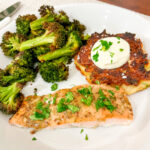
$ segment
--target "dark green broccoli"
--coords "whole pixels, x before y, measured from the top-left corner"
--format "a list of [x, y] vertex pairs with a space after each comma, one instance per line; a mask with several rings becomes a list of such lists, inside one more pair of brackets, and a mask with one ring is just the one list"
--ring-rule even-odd
[[39, 10], [41, 17], [46, 17], [44, 16], [52, 15], [54, 17], [54, 21], [59, 22], [59, 23], [64, 25], [65, 24], [69, 24], [70, 23], [69, 18], [65, 12], [63, 11], [59, 11], [58, 14], [56, 13], [53, 6], [46, 5], [42, 5], [44, 6], [41, 6]]
[[30, 22], [32, 22], [38, 18], [33, 14], [32, 15], [28, 14], [27, 15], [21, 16], [19, 16], [16, 20], [16, 27], [17, 33], [22, 35], [27, 36], [29, 35], [31, 30], [30, 27]]
[[69, 32], [76, 31], [80, 34], [78, 35], [81, 35], [81, 37], [86, 29], [85, 25], [81, 24], [78, 20], [73, 20], [73, 22], [70, 22], [70, 24], [64, 28]]
[[58, 22], [63, 25], [66, 25], [70, 24], [69, 18], [65, 12], [63, 11], [59, 11], [59, 13], [57, 14], [55, 14], [55, 21]]
[[55, 14], [54, 7], [52, 6], [45, 5], [41, 6], [39, 10], [41, 16], [42, 17], [30, 23], [30, 27], [32, 31], [36, 30], [41, 29], [44, 23], [47, 22], [60, 22], [58, 23], [65, 25], [63, 24], [68, 24], [70, 23], [69, 18], [64, 11], [59, 11], [58, 15], [56, 12]]
[[20, 51], [22, 51], [33, 48], [34, 47], [45, 45], [49, 44], [57, 49], [58, 48], [62, 47], [65, 43], [66, 39], [66, 32], [63, 26], [56, 22], [51, 22], [47, 23], [44, 23], [43, 28], [45, 29], [45, 33], [41, 36], [28, 40], [24, 42], [23, 41], [20, 47]]
[[43, 5], [43, 7], [41, 6], [39, 10], [41, 14], [42, 14], [44, 15], [40, 18], [30, 23], [30, 26], [31, 30], [36, 30], [41, 29], [44, 23], [47, 22], [51, 22], [55, 21], [54, 18], [54, 8], [50, 6], [47, 10], [45, 5], [45, 10]]
[[33, 48], [34, 55], [37, 57], [44, 54], [48, 53], [50, 51], [50, 47], [49, 44], [47, 45], [40, 46]]
[[36, 76], [36, 71], [35, 69], [27, 68], [12, 64], [11, 64], [7, 66], [5, 70], [0, 70], [0, 85], [5, 86], [9, 85], [15, 82], [24, 83], [28, 82], [29, 81], [34, 81], [34, 80]]
[[68, 61], [69, 59], [66, 57], [62, 57], [62, 58], [52, 61], [47, 61], [43, 63], [39, 63], [39, 71], [43, 79], [47, 82], [54, 82], [59, 81], [66, 80], [69, 74], [69, 70], [67, 66], [65, 65]]
[[25, 41], [26, 39], [24, 36], [16, 34], [17, 33], [12, 33], [8, 31], [9, 32], [6, 32], [3, 36], [1, 45], [0, 45], [4, 53], [4, 55], [12, 57], [13, 57], [17, 56], [15, 55], [18, 54], [20, 47], [21, 42]]
[[49, 52], [46, 54], [39, 56], [38, 55], [38, 60], [42, 62], [55, 59], [66, 56], [70, 56], [71, 57], [75, 55], [78, 51], [80, 47], [82, 44], [81, 38], [80, 37], [77, 32], [73, 31], [74, 32], [71, 32], [68, 38], [68, 40], [65, 46], [61, 48], [54, 51]]
[[18, 54], [17, 54], [12, 62], [12, 64], [16, 64], [20, 66], [26, 67], [33, 68], [35, 61], [35, 57], [32, 51], [28, 50], [26, 51], [19, 52]]
[[7, 87], [0, 86], [0, 110], [1, 110], [6, 113], [9, 114], [11, 114], [17, 112], [17, 111], [19, 108], [21, 104], [23, 99], [23, 95], [19, 92], [22, 90], [23, 86], [23, 85], [19, 83], [13, 83], [13, 84]]

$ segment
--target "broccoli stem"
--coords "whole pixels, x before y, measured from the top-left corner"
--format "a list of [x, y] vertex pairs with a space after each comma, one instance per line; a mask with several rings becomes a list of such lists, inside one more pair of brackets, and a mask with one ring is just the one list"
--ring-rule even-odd
[[54, 19], [53, 15], [47, 15], [43, 17], [41, 17], [41, 18], [34, 21], [30, 23], [30, 26], [31, 30], [36, 30], [41, 29], [44, 22], [53, 22], [54, 20]]
[[61, 57], [68, 56], [72, 56], [77, 53], [79, 49], [82, 44], [81, 39], [78, 34], [77, 32], [72, 32], [71, 34], [70, 32], [70, 36], [69, 34], [68, 40], [65, 46], [61, 48], [54, 51], [51, 51], [45, 54], [38, 56], [38, 60], [42, 62], [49, 60], [55, 59]]
[[22, 51], [35, 47], [43, 45], [49, 44], [54, 42], [55, 38], [54, 34], [53, 33], [45, 36], [44, 35], [39, 37], [33, 38], [35, 39], [28, 40], [22, 43], [20, 47], [20, 51]]
[[57, 58], [65, 56], [71, 56], [75, 54], [77, 52], [71, 49], [69, 49], [65, 47], [54, 51], [49, 52], [43, 55], [38, 56], [38, 60], [42, 62], [49, 60], [57, 59]]

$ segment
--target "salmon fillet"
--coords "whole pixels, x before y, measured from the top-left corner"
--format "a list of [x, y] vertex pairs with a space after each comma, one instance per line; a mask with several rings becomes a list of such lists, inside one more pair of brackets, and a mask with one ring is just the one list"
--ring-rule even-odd
[[[76, 86], [70, 89], [62, 89], [54, 93], [49, 95], [39, 96], [29, 96], [25, 98], [20, 108], [16, 114], [10, 118], [9, 123], [21, 127], [25, 127], [37, 129], [40, 129], [48, 127], [52, 128], [73, 126], [80, 127], [88, 127], [107, 126], [117, 124], [128, 124], [132, 122], [133, 118], [133, 114], [132, 107], [125, 93], [122, 89], [118, 89], [105, 84], [97, 85], [91, 85], [84, 85]], [[38, 102], [43, 103], [43, 107], [48, 105], [50, 112], [49, 116], [42, 120], [33, 120], [31, 117], [37, 109]], [[78, 111], [72, 112], [69, 108], [62, 112], [58, 112], [58, 106], [60, 102], [63, 98], [67, 100], [67, 96], [66, 98], [67, 93], [72, 93], [73, 97], [69, 103], [65, 102], [66, 105], [70, 104], [71, 105], [76, 106]], [[86, 105], [86, 103], [80, 102], [84, 99], [86, 95], [84, 95], [83, 89], [87, 89], [91, 90], [92, 100], [90, 105]], [[108, 105], [98, 107], [100, 109], [96, 109], [96, 105], [98, 100], [102, 100], [103, 96], [105, 97], [103, 102], [108, 100], [113, 105], [109, 108]], [[54, 104], [54, 99], [56, 100]]]

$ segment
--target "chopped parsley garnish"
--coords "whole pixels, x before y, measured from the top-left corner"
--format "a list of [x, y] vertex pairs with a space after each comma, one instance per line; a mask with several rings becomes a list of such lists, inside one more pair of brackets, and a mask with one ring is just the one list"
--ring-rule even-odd
[[120, 42], [121, 41], [116, 42], [119, 44]]
[[52, 92], [53, 91], [57, 90], [58, 86], [57, 82], [56, 84], [55, 82], [51, 87]]
[[56, 104], [56, 100], [58, 95], [56, 92], [54, 99], [53, 97], [53, 104]]
[[84, 129], [81, 129], [80, 133], [82, 134], [84, 131]]
[[69, 107], [65, 104], [65, 100], [66, 99], [62, 98], [57, 105], [57, 112], [62, 112], [67, 110], [68, 108]]
[[87, 88], [78, 89], [78, 92], [82, 95], [86, 97], [91, 94], [92, 94], [92, 87], [90, 86]]
[[114, 96], [115, 95], [113, 91], [109, 90], [108, 91], [109, 93]]
[[67, 103], [70, 103], [74, 98], [73, 93], [71, 92], [67, 92], [66, 97], [67, 101], [66, 99]]
[[97, 62], [99, 57], [99, 53], [97, 51], [96, 54], [93, 55], [93, 59], [96, 63]]
[[124, 51], [124, 48], [123, 50], [121, 47], [120, 52]]
[[87, 142], [88, 138], [88, 135], [86, 134], [85, 139]]
[[67, 101], [63, 98], [62, 98], [57, 105], [57, 112], [62, 112], [67, 110], [68, 109], [73, 113], [77, 112], [81, 109], [80, 108], [74, 105], [68, 104], [68, 105], [64, 102]]
[[102, 90], [100, 88], [99, 90], [99, 94], [101, 98], [105, 98], [105, 96]]
[[[107, 108], [111, 113], [115, 108], [112, 104], [111, 102], [105, 95], [101, 89], [99, 89], [99, 95], [100, 95], [95, 104], [95, 106], [97, 111], [101, 108], [105, 108], [103, 107]], [[112, 92], [111, 93], [112, 95]]]
[[110, 56], [111, 58], [116, 54], [114, 52], [110, 52]]
[[48, 99], [46, 98], [44, 98], [45, 103]]
[[93, 98], [93, 96], [89, 96], [86, 98], [82, 98], [81, 101], [82, 102], [86, 105], [89, 106], [91, 105]]
[[33, 114], [33, 115], [30, 116], [30, 119], [33, 120], [43, 120], [49, 118], [50, 114], [49, 104], [48, 104], [45, 106], [42, 105], [44, 104], [40, 101], [41, 102], [38, 102], [36, 106], [36, 110]]
[[120, 90], [119, 86], [115, 86], [116, 90]]
[[96, 84], [100, 84], [100, 81], [96, 80], [95, 82]]
[[73, 113], [77, 112], [81, 109], [80, 108], [74, 105], [68, 104], [70, 105], [67, 105], [69, 110]]
[[100, 45], [96, 47], [92, 50], [94, 51], [98, 49], [99, 47], [100, 49]]
[[79, 93], [85, 97], [81, 99], [81, 103], [82, 102], [88, 106], [90, 106], [92, 102], [93, 98], [92, 87], [90, 86], [87, 88], [83, 88], [78, 90]]
[[113, 60], [111, 60], [111, 65], [113, 62]]
[[106, 100], [108, 101], [104, 101], [104, 104], [107, 109], [111, 112], [112, 112], [117, 108], [113, 106], [110, 100]]
[[104, 107], [104, 104], [102, 99], [98, 99], [95, 104], [95, 105], [97, 112], [99, 109]]
[[36, 141], [37, 140], [35, 136], [34, 138], [33, 136], [32, 141]]
[[103, 51], [107, 51], [113, 43], [112, 42], [108, 42], [104, 40], [100, 40], [101, 46], [102, 44], [102, 49]]
[[120, 40], [120, 37], [115, 37], [119, 40]]

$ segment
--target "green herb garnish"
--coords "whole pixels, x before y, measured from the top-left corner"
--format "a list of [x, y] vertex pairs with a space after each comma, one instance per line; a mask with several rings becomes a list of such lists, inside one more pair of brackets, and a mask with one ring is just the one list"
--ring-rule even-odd
[[[108, 109], [108, 111], [109, 109], [111, 113], [115, 108], [112, 104], [111, 102], [105, 95], [101, 89], [99, 89], [99, 95], [100, 95], [95, 104], [95, 105], [97, 112], [100, 108], [104, 108], [104, 107]], [[112, 94], [115, 94], [113, 93], [112, 92], [111, 90], [111, 93]]]
[[71, 92], [67, 92], [66, 97], [67, 101], [66, 99], [66, 102], [69, 103], [74, 99], [73, 93]]
[[86, 134], [85, 139], [87, 142], [88, 138], [88, 135]]
[[119, 40], [120, 40], [120, 37], [115, 37]]
[[84, 131], [84, 129], [81, 129], [80, 133], [82, 134]]
[[97, 62], [99, 57], [99, 53], [97, 51], [96, 54], [93, 55], [93, 59], [96, 63]]
[[58, 95], [56, 92], [54, 99], [53, 97], [53, 104], [56, 104], [56, 100]]
[[119, 44], [120, 42], [121, 41], [116, 42]]
[[98, 99], [95, 104], [96, 109], [98, 112], [99, 109], [104, 107], [105, 106], [102, 99]]
[[78, 92], [85, 97], [81, 99], [81, 103], [82, 102], [87, 105], [90, 106], [92, 102], [93, 98], [92, 87], [90, 86], [87, 88], [78, 89]]
[[111, 60], [111, 65], [113, 62], [113, 60]]
[[92, 94], [92, 87], [90, 86], [87, 88], [78, 89], [78, 92], [82, 95], [86, 97], [91, 94]]
[[40, 101], [41, 102], [38, 102], [36, 106], [36, 110], [33, 114], [33, 115], [30, 116], [30, 119], [33, 120], [43, 120], [49, 118], [50, 114], [49, 104], [48, 104], [45, 106], [42, 105], [44, 104]]
[[82, 98], [81, 101], [82, 102], [86, 105], [89, 106], [91, 105], [93, 98], [93, 96], [89, 96], [86, 98]]
[[115, 86], [116, 90], [120, 90], [119, 86]]
[[111, 58], [116, 54], [114, 52], [110, 52], [110, 56]]
[[100, 49], [100, 45], [96, 47], [92, 50], [94, 51], [98, 49], [99, 47]]
[[100, 81], [96, 80], [95, 82], [96, 84], [100, 84]]
[[115, 95], [113, 91], [109, 90], [108, 91], [113, 97]]
[[55, 82], [51, 87], [52, 92], [53, 91], [57, 90], [58, 86], [57, 82], [56, 84]]
[[44, 98], [45, 103], [48, 99], [46, 98]]
[[107, 51], [113, 43], [112, 42], [108, 42], [104, 40], [100, 40], [101, 46], [102, 44], [102, 49], [103, 51]]
[[123, 50], [121, 47], [120, 52], [124, 51], [124, 48]]
[[37, 140], [35, 136], [34, 138], [33, 136], [32, 141], [36, 141]]
[[80, 109], [80, 108], [74, 105], [68, 104], [70, 105], [67, 105], [69, 110], [73, 112], [72, 113], [78, 112]]
[[62, 112], [67, 110], [68, 108], [69, 107], [65, 104], [65, 100], [66, 99], [62, 98], [57, 105], [57, 112]]

